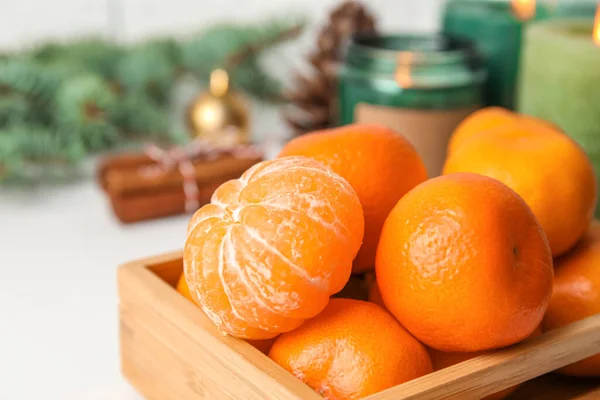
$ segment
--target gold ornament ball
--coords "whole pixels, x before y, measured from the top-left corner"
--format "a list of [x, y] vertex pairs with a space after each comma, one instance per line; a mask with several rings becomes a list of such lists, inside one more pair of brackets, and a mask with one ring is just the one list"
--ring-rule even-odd
[[216, 144], [224, 140], [231, 141], [230, 137], [224, 138], [224, 132], [231, 132], [231, 128], [235, 128], [236, 134], [236, 143], [243, 144], [249, 142], [249, 118], [248, 103], [244, 97], [229, 89], [229, 77], [226, 71], [218, 69], [211, 73], [209, 85], [209, 91], [198, 96], [191, 104], [188, 111], [188, 124], [193, 137], [202, 137]]

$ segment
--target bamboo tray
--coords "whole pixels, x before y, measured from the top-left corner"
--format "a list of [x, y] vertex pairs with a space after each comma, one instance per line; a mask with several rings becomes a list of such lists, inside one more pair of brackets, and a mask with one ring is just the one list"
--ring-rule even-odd
[[[201, 310], [175, 291], [174, 286], [182, 271], [181, 252], [175, 252], [131, 262], [120, 267], [118, 273], [121, 357], [123, 375], [148, 399], [167, 400], [230, 399], [318, 400], [322, 397], [245, 341], [219, 334]], [[569, 379], [546, 373], [600, 352], [600, 314], [491, 355], [475, 358], [365, 398], [369, 400], [397, 400], [478, 399], [522, 382], [528, 381], [509, 399], [562, 400], [600, 399], [600, 380]]]

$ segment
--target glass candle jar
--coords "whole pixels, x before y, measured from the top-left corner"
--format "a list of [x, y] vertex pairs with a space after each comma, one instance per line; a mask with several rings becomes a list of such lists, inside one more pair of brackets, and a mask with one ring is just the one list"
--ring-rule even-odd
[[489, 75], [484, 94], [485, 105], [490, 106], [494, 105], [514, 109], [515, 105], [515, 89], [519, 74], [518, 69], [523, 37], [523, 30], [530, 22], [561, 17], [593, 17], [597, 4], [597, 0], [460, 0], [448, 0], [442, 19], [442, 32], [447, 35], [473, 40], [485, 57]]
[[455, 127], [469, 114], [481, 106], [482, 98], [482, 86], [486, 75], [482, 60], [471, 42], [434, 35], [361, 36], [353, 39], [346, 50], [345, 60], [340, 72], [339, 87], [341, 124], [360, 123], [385, 125], [403, 134], [415, 147], [423, 159], [430, 177], [439, 175], [445, 160], [448, 140]]

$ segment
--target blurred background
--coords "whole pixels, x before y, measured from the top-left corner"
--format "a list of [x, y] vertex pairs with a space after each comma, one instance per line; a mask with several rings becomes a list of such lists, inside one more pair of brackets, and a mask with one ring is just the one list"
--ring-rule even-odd
[[[250, 0], [239, 3], [228, 1], [209, 0], [196, 3], [184, 0], [176, 0], [168, 3], [150, 0], [116, 0], [96, 1], [92, 0], [72, 1], [63, 0], [48, 4], [38, 1], [27, 0], [9, 5], [5, 2], [2, 6], [2, 35], [0, 44], [3, 49], [16, 49], [50, 39], [68, 39], [81, 35], [97, 34], [125, 42], [132, 42], [163, 34], [186, 36], [208, 24], [223, 20], [238, 22], [255, 22], [270, 16], [282, 17], [292, 15], [296, 12], [310, 19], [313, 28], [325, 21], [328, 11], [340, 3], [332, 0], [284, 1]], [[426, 0], [417, 2], [384, 0], [373, 0], [368, 2], [369, 8], [376, 10], [382, 26], [389, 29], [428, 31], [436, 28], [442, 0]]]
[[[237, 177], [257, 161], [275, 157], [285, 141], [307, 132], [355, 122], [384, 124], [404, 133], [424, 159], [430, 178], [440, 174], [450, 134], [465, 117], [483, 106], [498, 106], [543, 118], [560, 126], [585, 148], [598, 173], [600, 166], [600, 96], [600, 15], [592, 31], [597, 0], [376, 0], [362, 1], [320, 0], [53, 0], [0, 0], [0, 400], [34, 399], [89, 400], [141, 400], [119, 372], [117, 267], [124, 262], [182, 248], [190, 214], [206, 201], [221, 182]], [[571, 17], [584, 18], [583, 22], [560, 21]], [[539, 29], [524, 30], [539, 21]]]
[[[123, 262], [182, 247], [188, 214], [123, 225], [115, 215], [108, 197], [98, 182], [96, 169], [105, 150], [77, 159], [77, 177], [47, 176], [37, 170], [30, 176], [9, 179], [0, 188], [0, 399], [127, 400], [140, 398], [120, 375], [118, 356], [118, 302], [116, 282], [116, 267]], [[327, 22], [329, 13], [340, 1], [306, 0], [200, 0], [57, 0], [50, 2], [36, 0], [4, 1], [0, 3], [0, 54], [12, 54], [32, 50], [45, 43], [64, 43], [93, 37], [130, 45], [157, 37], [186, 38], [220, 23], [260, 26], [273, 21], [303, 21], [306, 25], [299, 36], [272, 48], [260, 58], [261, 66], [286, 86], [292, 86], [291, 78], [296, 71], [308, 69], [306, 55], [315, 48], [317, 33]], [[405, 31], [434, 31], [438, 26], [441, 0], [369, 0], [369, 8], [382, 28]], [[251, 99], [250, 135], [260, 141], [270, 134], [278, 140], [291, 136], [292, 130], [281, 115], [281, 105]], [[179, 102], [185, 107], [202, 85], [193, 81], [180, 85]], [[0, 77], [8, 79], [6, 67]], [[174, 119], [180, 123], [179, 113]], [[41, 142], [34, 138], [34, 145]]]

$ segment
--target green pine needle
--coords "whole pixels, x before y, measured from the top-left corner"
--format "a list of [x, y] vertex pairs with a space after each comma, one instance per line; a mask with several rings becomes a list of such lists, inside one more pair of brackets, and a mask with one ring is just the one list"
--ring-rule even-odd
[[116, 79], [120, 86], [128, 93], [143, 93], [162, 104], [166, 104], [169, 97], [175, 74], [175, 65], [170, 58], [170, 54], [164, 51], [163, 47], [157, 46], [141, 46], [134, 49], [121, 58], [116, 70]]
[[125, 50], [116, 44], [105, 41], [99, 38], [87, 38], [69, 43], [57, 44], [52, 43], [44, 45], [34, 50], [30, 55], [36, 60], [42, 63], [53, 63], [59, 61], [63, 62], [67, 61], [73, 64], [78, 64], [90, 72], [98, 74], [106, 78], [112, 78], [115, 73], [117, 61]]
[[47, 128], [33, 125], [15, 125], [0, 131], [0, 178], [6, 178], [34, 176], [39, 174], [39, 164], [49, 167], [64, 167], [80, 161], [86, 154], [82, 144], [76, 140], [67, 140], [56, 132]]
[[30, 117], [31, 114], [30, 103], [25, 96], [15, 93], [11, 93], [0, 97], [0, 128], [16, 124], [20, 124], [27, 121]]
[[144, 47], [148, 49], [152, 49], [157, 52], [161, 53], [172, 65], [177, 66], [180, 64], [181, 55], [180, 52], [180, 45], [175, 39], [171, 38], [155, 38], [144, 42], [138, 47]]
[[[183, 43], [181, 52], [183, 66], [200, 80], [207, 81], [212, 71], [217, 68], [224, 67], [230, 70], [233, 82], [241, 89], [250, 93], [262, 100], [278, 100], [281, 89], [279, 82], [268, 74], [258, 63], [258, 59], [264, 51], [285, 40], [290, 32], [301, 29], [303, 25], [300, 21], [291, 20], [282, 22], [276, 21], [267, 22], [258, 26], [244, 25], [220, 24], [201, 32], [193, 38]], [[243, 62], [228, 66], [232, 56], [244, 50], [249, 46], [254, 46], [253, 51]]]
[[49, 179], [66, 176], [62, 172], [75, 170], [77, 163], [92, 153], [131, 145], [138, 146], [140, 142], [148, 139], [164, 145], [171, 143], [181, 144], [189, 140], [186, 132], [173, 130], [169, 122], [171, 91], [177, 77], [188, 71], [205, 82], [215, 68], [227, 68], [233, 85], [258, 99], [271, 101], [280, 99], [281, 85], [259, 64], [259, 58], [265, 51], [294, 36], [302, 25], [297, 21], [267, 21], [256, 25], [218, 24], [182, 41], [167, 37], [154, 39], [132, 46], [124, 46], [94, 38], [67, 43], [49, 43], [24, 52], [0, 54], [0, 180], [41, 179], [50, 171], [58, 170], [59, 174], [50, 174]]
[[30, 60], [19, 58], [12, 59], [0, 60], [0, 92], [5, 93], [15, 93], [23, 95], [36, 102], [47, 103], [53, 96], [60, 82], [54, 74], [50, 74], [40, 65]]
[[122, 130], [138, 137], [145, 134], [153, 138], [164, 138], [169, 136], [169, 115], [168, 111], [149, 100], [148, 98], [140, 94], [130, 94], [119, 100], [115, 107], [111, 111], [110, 120]]
[[119, 141], [118, 129], [107, 119], [112, 110], [117, 104], [117, 98], [107, 82], [95, 75], [81, 75], [64, 82], [58, 90], [55, 99], [55, 108], [56, 122], [60, 132], [66, 137], [80, 138], [85, 148], [91, 151], [97, 151], [107, 149]]
[[257, 60], [250, 60], [241, 64], [234, 72], [232, 79], [236, 86], [245, 91], [252, 94], [256, 97], [265, 101], [271, 101], [276, 102], [281, 100], [281, 90], [282, 90], [280, 82], [265, 72], [258, 64]]

